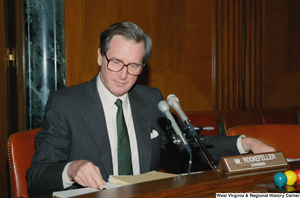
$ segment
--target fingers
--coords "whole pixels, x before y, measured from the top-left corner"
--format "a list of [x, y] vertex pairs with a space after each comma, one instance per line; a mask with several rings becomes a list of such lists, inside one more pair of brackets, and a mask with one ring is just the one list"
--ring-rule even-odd
[[101, 174], [99, 168], [96, 166], [91, 162], [84, 160], [81, 160], [77, 161], [73, 161], [70, 165], [67, 172], [69, 177], [75, 182], [85, 187], [91, 187], [93, 188], [102, 190], [104, 186], [105, 182], [103, 179]]
[[92, 176], [88, 178], [92, 180], [89, 180], [88, 182], [91, 186], [89, 187], [97, 188], [102, 190], [104, 186], [105, 182], [103, 179], [99, 169], [97, 166], [94, 166], [95, 170], [94, 168], [95, 172], [90, 175]]
[[254, 153], [258, 153], [271, 152], [275, 152], [276, 150], [271, 146], [266, 144], [260, 140], [256, 139], [257, 138], [245, 137], [246, 138], [242, 138], [242, 144], [245, 149], [250, 150]]
[[102, 177], [100, 170], [96, 165], [95, 168], [96, 166], [96, 170], [98, 174], [97, 175], [101, 176], [99, 178], [102, 183], [105, 183], [103, 185], [106, 183]]

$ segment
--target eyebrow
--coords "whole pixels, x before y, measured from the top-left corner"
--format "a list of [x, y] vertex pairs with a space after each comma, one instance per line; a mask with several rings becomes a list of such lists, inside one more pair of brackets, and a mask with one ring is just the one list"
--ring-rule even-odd
[[[145, 64], [142, 63], [130, 62], [125, 65], [130, 64], [135, 64], [143, 66]], [[111, 58], [109, 59], [113, 59], [121, 61], [125, 64], [124, 61], [118, 58]], [[109, 58], [107, 56], [107, 54], [105, 54], [107, 58], [108, 60]]]

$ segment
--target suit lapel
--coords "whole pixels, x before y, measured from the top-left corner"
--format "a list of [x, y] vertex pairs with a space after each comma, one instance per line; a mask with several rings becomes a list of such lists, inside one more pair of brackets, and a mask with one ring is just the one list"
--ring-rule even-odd
[[151, 142], [150, 135], [151, 129], [149, 124], [147, 120], [148, 115], [146, 109], [147, 105], [145, 102], [138, 94], [133, 88], [129, 93], [129, 96], [132, 114], [135, 129], [138, 147], [139, 156], [140, 170], [141, 173], [144, 173], [150, 170], [152, 152], [151, 151]]
[[83, 105], [83, 117], [89, 132], [93, 138], [96, 145], [98, 149], [99, 156], [103, 165], [104, 170], [100, 170], [102, 175], [106, 174], [107, 178], [113, 174], [112, 164], [111, 151], [107, 129], [106, 124], [105, 117], [102, 105], [96, 86], [96, 77], [88, 83], [84, 96]]
[[[88, 83], [86, 89], [82, 106], [83, 110], [83, 117], [90, 134], [91, 134], [98, 149], [100, 159], [103, 166], [104, 170], [100, 170], [102, 175], [105, 174], [107, 178], [113, 174], [113, 167], [112, 162], [111, 151], [103, 107], [96, 87], [96, 77]], [[150, 136], [151, 128], [148, 122], [147, 122], [149, 114], [148, 116], [146, 109], [147, 105], [145, 102], [133, 88], [129, 93], [129, 97], [132, 113], [133, 120], [135, 129], [138, 147], [139, 154], [140, 172], [144, 173], [150, 170], [152, 153]]]

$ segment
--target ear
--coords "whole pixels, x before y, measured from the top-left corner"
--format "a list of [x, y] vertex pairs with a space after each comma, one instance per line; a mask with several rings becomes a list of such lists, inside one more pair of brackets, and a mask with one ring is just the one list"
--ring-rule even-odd
[[98, 48], [98, 53], [97, 62], [99, 66], [102, 66], [102, 60], [103, 58], [100, 51], [100, 48]]

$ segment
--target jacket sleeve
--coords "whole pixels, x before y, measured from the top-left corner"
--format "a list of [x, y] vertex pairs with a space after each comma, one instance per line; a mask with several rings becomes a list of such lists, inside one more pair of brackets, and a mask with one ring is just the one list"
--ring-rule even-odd
[[[213, 159], [216, 164], [220, 161], [221, 157], [234, 155], [238, 155], [239, 153], [237, 146], [237, 138], [240, 136], [234, 136], [212, 135], [213, 136], [200, 135], [200, 139]], [[162, 143], [162, 148], [166, 150], [174, 156], [180, 164], [188, 164], [190, 156], [182, 145], [176, 145], [171, 142], [169, 137], [167, 133], [165, 133]], [[198, 164], [204, 169], [209, 169], [210, 167], [204, 155], [197, 142], [196, 143], [192, 137], [187, 137], [187, 138], [192, 149], [193, 164]], [[180, 128], [184, 133], [185, 126], [176, 115], [173, 115]], [[163, 124], [166, 125], [166, 120]]]
[[67, 162], [69, 149], [70, 149], [70, 135], [67, 124], [65, 120], [63, 110], [59, 99], [54, 93], [49, 99], [47, 104], [45, 110], [42, 127], [41, 131], [38, 132], [35, 137], [35, 144], [36, 150], [33, 157], [30, 168], [26, 172], [26, 176], [28, 184], [28, 191], [30, 196], [37, 196], [46, 194], [50, 194], [54, 191], [63, 190], [62, 177], [62, 173], [65, 166]]

